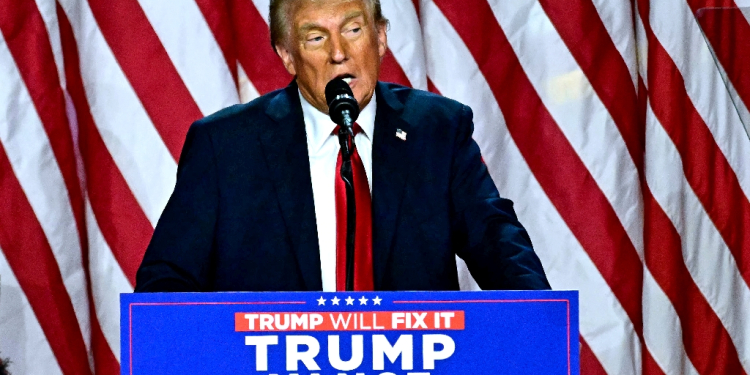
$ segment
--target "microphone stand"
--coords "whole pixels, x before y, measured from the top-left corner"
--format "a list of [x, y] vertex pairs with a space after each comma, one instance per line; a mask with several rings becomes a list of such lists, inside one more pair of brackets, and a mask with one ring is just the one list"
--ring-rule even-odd
[[342, 153], [341, 177], [345, 184], [347, 204], [347, 222], [346, 245], [346, 291], [354, 291], [354, 260], [355, 244], [356, 222], [356, 209], [351, 159], [351, 155], [353, 151], [353, 144], [354, 140], [352, 128], [352, 122], [348, 110], [344, 110], [344, 126], [340, 126], [338, 135]]

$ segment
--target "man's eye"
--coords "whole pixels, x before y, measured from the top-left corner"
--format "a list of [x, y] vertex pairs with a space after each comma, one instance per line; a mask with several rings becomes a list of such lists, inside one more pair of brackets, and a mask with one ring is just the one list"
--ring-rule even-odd
[[345, 34], [352, 34], [356, 35], [362, 32], [362, 27], [354, 27], [350, 29], [344, 31]]
[[310, 36], [312, 37], [308, 37], [305, 43], [309, 47], [314, 47], [316, 48], [322, 45], [325, 41], [325, 37], [323, 36]]

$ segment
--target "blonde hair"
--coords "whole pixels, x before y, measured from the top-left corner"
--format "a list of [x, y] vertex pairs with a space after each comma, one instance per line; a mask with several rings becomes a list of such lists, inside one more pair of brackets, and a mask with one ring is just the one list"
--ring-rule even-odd
[[[295, 3], [301, 0], [271, 0], [270, 4], [269, 19], [271, 44], [274, 49], [277, 45], [286, 40], [291, 29], [289, 18], [290, 18], [290, 6]], [[383, 15], [381, 7], [380, 0], [363, 0], [373, 16], [376, 25], [381, 26], [387, 26], [389, 22]]]

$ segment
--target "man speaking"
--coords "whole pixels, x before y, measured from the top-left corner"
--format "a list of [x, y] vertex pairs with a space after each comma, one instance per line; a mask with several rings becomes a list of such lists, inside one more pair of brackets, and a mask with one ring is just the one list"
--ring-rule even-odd
[[[472, 136], [472, 111], [462, 104], [428, 93], [378, 81], [381, 60], [387, 50], [386, 22], [378, 0], [270, 0], [270, 22], [272, 45], [295, 80], [286, 88], [265, 95], [249, 103], [230, 107], [192, 124], [180, 158], [176, 187], [158, 223], [137, 275], [137, 292], [182, 291], [455, 290], [459, 288], [455, 255], [464, 259], [477, 282], [483, 289], [549, 289], [548, 282], [525, 229], [519, 224], [510, 201], [499, 197]], [[337, 100], [355, 104], [344, 112], [332, 110]]]

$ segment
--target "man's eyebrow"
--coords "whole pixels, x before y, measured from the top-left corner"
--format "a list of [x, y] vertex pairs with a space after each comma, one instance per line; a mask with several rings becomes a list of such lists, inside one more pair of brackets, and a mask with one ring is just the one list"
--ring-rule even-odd
[[298, 30], [300, 35], [303, 35], [311, 30], [318, 29], [322, 29], [322, 26], [317, 23], [311, 22], [304, 24], [300, 26]]
[[[352, 11], [346, 14], [342, 23], [343, 24], [344, 24], [356, 18], [364, 16], [364, 12], [360, 10], [355, 10], [357, 11]], [[366, 18], [365, 21], [366, 23]]]
[[[324, 28], [320, 24], [313, 22], [309, 22], [300, 26], [298, 30], [299, 34], [302, 35], [312, 30]], [[359, 17], [363, 17], [364, 12], [360, 10], [352, 11], [346, 14], [341, 24], [343, 25], [352, 20]], [[366, 23], [366, 18], [365, 21]]]
[[[315, 22], [308, 22], [299, 27], [299, 34], [303, 34], [311, 30], [320, 29], [324, 27], [319, 24]], [[342, 25], [356, 18], [364, 16], [364, 12], [360, 10], [356, 10], [350, 12], [346, 14], [341, 22]], [[367, 22], [367, 20], [364, 21]]]

